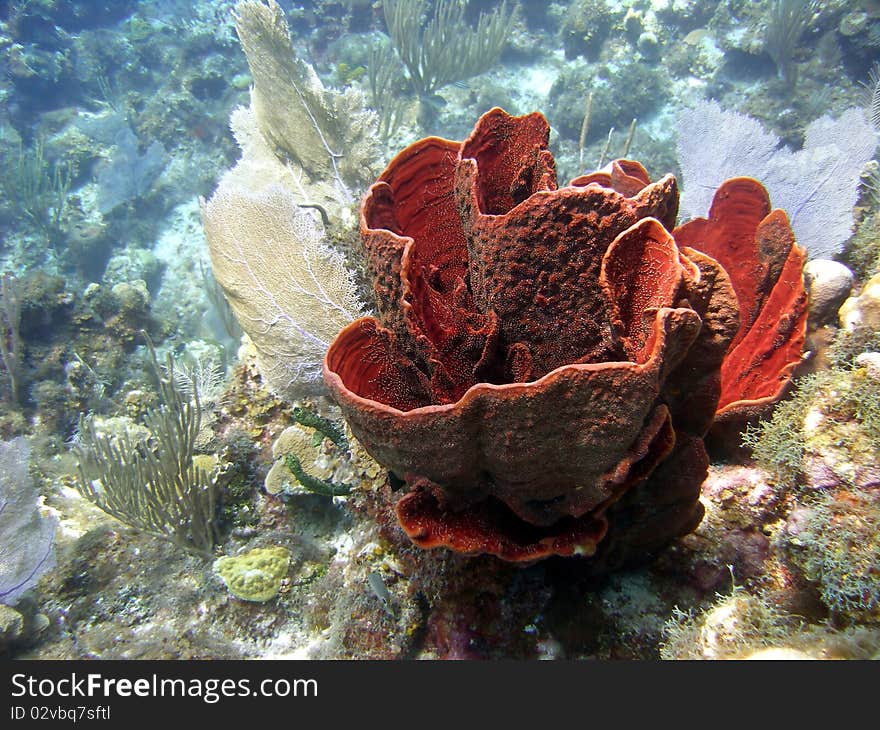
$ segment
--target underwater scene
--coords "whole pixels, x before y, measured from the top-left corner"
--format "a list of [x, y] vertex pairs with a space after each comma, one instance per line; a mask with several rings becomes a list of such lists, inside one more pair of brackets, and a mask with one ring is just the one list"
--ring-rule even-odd
[[11, 659], [880, 659], [880, 1], [557, 0], [2, 0], [0, 12], [0, 657]]

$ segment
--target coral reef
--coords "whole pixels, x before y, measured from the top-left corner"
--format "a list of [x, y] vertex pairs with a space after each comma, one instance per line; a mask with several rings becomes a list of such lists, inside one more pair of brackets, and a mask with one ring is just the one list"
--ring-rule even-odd
[[611, 7], [603, 0], [577, 0], [569, 5], [561, 31], [562, 40], [566, 58], [572, 59], [580, 55], [596, 57], [612, 26], [622, 13], [621, 9]]
[[[877, 562], [880, 333], [875, 276], [880, 268], [880, 175], [875, 157], [880, 103], [878, 2], [789, 2], [418, 0], [145, 0], [138, 2], [18, 0], [0, 6], [0, 406], [1, 497], [20, 501], [0, 511], [0, 592], [38, 569], [0, 612], [0, 656], [31, 659], [398, 658], [563, 659], [877, 658], [880, 647]], [[109, 515], [77, 491], [77, 457], [92, 428], [112, 463], [161, 460], [168, 481], [211, 480], [211, 538], [196, 554]], [[338, 369], [370, 397], [342, 393], [358, 438], [326, 395], [321, 358], [339, 331], [352, 355]], [[180, 442], [150, 433], [168, 378], [184, 404], [198, 397], [201, 413]], [[808, 254], [806, 315], [792, 237], [759, 188], [724, 185], [735, 174], [758, 178]], [[250, 555], [260, 590], [231, 591], [212, 563], [227, 565]], [[472, 134], [474, 119], [495, 106], [518, 115], [546, 108], [550, 124], [495, 119]], [[141, 331], [174, 360], [173, 372], [155, 373]], [[352, 333], [363, 300], [376, 292], [377, 323]], [[382, 183], [372, 187], [362, 246], [356, 205], [384, 167]], [[91, 496], [107, 503], [112, 469], [103, 477], [89, 469]], [[125, 481], [132, 500], [153, 487], [132, 469]], [[668, 177], [651, 184], [669, 170], [682, 187], [678, 229]], [[759, 413], [739, 450], [741, 417]], [[50, 544], [56, 565], [44, 564], [35, 543]], [[183, 514], [158, 529], [188, 531]], [[723, 361], [724, 341], [739, 342]]]
[[[616, 64], [600, 64], [598, 68], [589, 67], [574, 63], [561, 70], [548, 95], [548, 116], [561, 135], [577, 141], [582, 135], [584, 142], [604, 140], [612, 129], [625, 133], [633, 118], [645, 118], [655, 111], [663, 99], [652, 90], [667, 86], [663, 67], [646, 64], [635, 58], [628, 58]], [[588, 97], [592, 99], [587, 113], [585, 101]], [[618, 102], [619, 98], [626, 98], [625, 105]], [[585, 112], [589, 117], [584, 120]]]
[[743, 658], [749, 653], [779, 644], [788, 636], [786, 622], [791, 623], [792, 619], [783, 615], [771, 604], [742, 591], [735, 590], [729, 597], [720, 597], [718, 603], [699, 616], [679, 612], [664, 626], [664, 640], [660, 650], [662, 659], [720, 659]]

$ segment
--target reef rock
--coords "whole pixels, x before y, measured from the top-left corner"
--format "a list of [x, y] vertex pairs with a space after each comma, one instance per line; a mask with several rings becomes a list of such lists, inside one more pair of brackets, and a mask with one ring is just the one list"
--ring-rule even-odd
[[821, 325], [835, 323], [838, 310], [846, 298], [850, 295], [854, 282], [854, 276], [848, 267], [836, 261], [825, 259], [813, 259], [804, 266], [804, 274], [809, 296], [809, 321], [811, 330]]
[[851, 331], [860, 328], [866, 328], [872, 330], [880, 330], [880, 274], [877, 274], [866, 283], [858, 297], [849, 297], [843, 304], [839, 311], [840, 324], [845, 329]]
[[0, 657], [4, 654], [8, 647], [12, 645], [21, 638], [23, 631], [24, 623], [24, 619], [21, 613], [15, 609], [4, 604], [0, 604]]
[[[652, 184], [640, 164], [622, 160], [559, 189], [548, 144], [549, 128], [542, 114], [512, 117], [497, 108], [484, 115], [463, 144], [431, 137], [402, 150], [367, 193], [361, 207], [361, 232], [375, 291], [378, 318], [360, 318], [341, 331], [324, 358], [324, 378], [358, 440], [377, 461], [406, 481], [410, 489], [397, 503], [398, 520], [415, 544], [530, 562], [552, 555], [588, 555], [597, 572], [650, 552], [693, 529], [703, 516], [698, 493], [708, 467], [702, 438], [712, 422], [722, 393], [725, 354], [733, 338], [764, 345], [752, 332], [769, 312], [783, 320], [792, 302], [777, 300], [777, 290], [799, 281], [801, 256], [779, 211], [740, 223], [725, 223], [743, 240], [761, 224], [758, 253], [772, 252], [760, 293], [743, 294], [749, 326], [740, 328], [735, 280], [690, 236], [684, 247], [671, 235], [678, 209], [678, 189], [671, 174]], [[776, 359], [768, 342], [772, 367], [786, 366], [795, 341]], [[778, 373], [761, 371], [777, 391]], [[799, 309], [789, 330], [796, 330], [802, 313]], [[738, 206], [726, 214], [743, 216]]]

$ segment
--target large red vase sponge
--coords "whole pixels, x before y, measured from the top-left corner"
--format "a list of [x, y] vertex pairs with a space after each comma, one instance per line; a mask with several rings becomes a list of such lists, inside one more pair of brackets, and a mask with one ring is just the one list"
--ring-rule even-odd
[[673, 235], [679, 192], [671, 174], [652, 184], [642, 165], [624, 159], [559, 189], [548, 143], [549, 125], [538, 112], [516, 118], [497, 108], [482, 116], [465, 143], [428, 137], [401, 151], [366, 194], [361, 209], [361, 230], [379, 318], [360, 318], [339, 333], [324, 359], [324, 379], [357, 438], [374, 458], [408, 483], [408, 490], [397, 503], [398, 521], [420, 547], [445, 547], [464, 553], [488, 553], [510, 561], [531, 562], [552, 555], [582, 555], [600, 571], [648, 554], [695, 527], [703, 514], [698, 499], [708, 462], [702, 441], [725, 391], [724, 357], [741, 328], [737, 285], [696, 235], [683, 247]]
[[784, 393], [796, 368], [801, 362], [807, 323], [807, 297], [802, 276], [807, 252], [797, 245], [786, 212], [771, 209], [768, 193], [760, 183], [750, 178], [734, 178], [726, 181], [716, 191], [708, 217], [692, 220], [673, 230], [673, 235], [679, 246], [693, 246], [718, 261], [729, 275], [739, 301], [741, 325], [723, 361], [721, 372], [722, 390], [715, 419], [720, 423], [731, 422], [741, 425], [748, 419], [763, 415]]

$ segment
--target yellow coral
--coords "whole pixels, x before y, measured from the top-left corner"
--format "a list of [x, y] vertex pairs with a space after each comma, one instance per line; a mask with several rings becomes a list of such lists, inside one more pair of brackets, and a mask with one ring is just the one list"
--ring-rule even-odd
[[214, 562], [213, 569], [219, 575], [233, 595], [243, 600], [255, 602], [267, 601], [277, 595], [280, 590], [283, 579], [287, 576], [290, 554], [285, 547], [276, 546], [267, 548], [257, 548], [236, 556], [223, 556]]
[[848, 298], [839, 310], [839, 315], [841, 326], [848, 330], [853, 330], [859, 327], [864, 327], [874, 330], [880, 329], [880, 274], [877, 274], [867, 282], [859, 296]]

